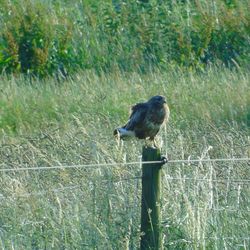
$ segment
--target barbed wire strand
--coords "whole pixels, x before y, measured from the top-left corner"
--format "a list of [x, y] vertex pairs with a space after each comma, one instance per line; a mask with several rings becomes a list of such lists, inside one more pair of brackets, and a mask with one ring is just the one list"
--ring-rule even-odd
[[[89, 164], [69, 165], [48, 166], [46, 167], [30, 167], [10, 168], [4, 168], [0, 169], [0, 172], [21, 171], [34, 170], [51, 170], [60, 169], [81, 168], [97, 167], [114, 166], [120, 165], [124, 166], [140, 164], [159, 164], [164, 162], [162, 161], [136, 161], [134, 162], [106, 163]], [[182, 160], [170, 160], [165, 163], [171, 164], [182, 163], [186, 163], [191, 164], [191, 163], [212, 162], [235, 162], [246, 161], [250, 161], [250, 158], [220, 158], [216, 159], [198, 159], [190, 160], [192, 159]]]
[[[70, 185], [68, 186], [62, 187], [46, 190], [38, 192], [34, 192], [19, 194], [12, 193], [12, 196], [10, 197], [0, 196], [0, 200], [6, 200], [16, 198], [27, 198], [31, 196], [40, 196], [47, 195], [53, 193], [58, 193], [68, 191], [72, 191], [77, 189], [81, 189], [83, 187], [80, 185]], [[209, 210], [221, 212], [221, 211], [230, 212], [236, 213], [239, 212], [249, 213], [250, 211], [249, 209], [245, 209], [232, 207], [203, 207], [195, 206], [194, 208], [198, 210], [203, 210], [201, 211]], [[119, 182], [124, 180], [137, 179], [141, 177], [139, 176], [134, 176], [134, 177], [123, 179], [117, 180], [113, 182]], [[164, 222], [161, 223], [164, 224]]]
[[[31, 196], [39, 196], [44, 195], [50, 193], [56, 193], [60, 192], [69, 191], [77, 189], [81, 189], [83, 187], [80, 185], [72, 185], [68, 186], [62, 187], [46, 190], [47, 191], [32, 192], [20, 194], [13, 194], [18, 196], [16, 197], [25, 198]], [[109, 182], [117, 183], [125, 181], [141, 179], [143, 177], [141, 176], [132, 176], [134, 177], [118, 178], [120, 179], [107, 178], [99, 180], [97, 181], [104, 182]], [[7, 197], [4, 197], [0, 192], [0, 200], [7, 199]]]
[[233, 213], [235, 212], [250, 213], [250, 210], [248, 209], [231, 208], [222, 207], [212, 208], [196, 207], [195, 209], [204, 211], [206, 210], [210, 210], [220, 212], [224, 212], [222, 211], [229, 212], [233, 212]]
[[40, 196], [45, 195], [51, 193], [57, 193], [61, 192], [74, 190], [82, 187], [79, 185], [70, 185], [72, 186], [67, 186], [53, 189], [45, 190], [47, 191], [31, 192], [28, 193], [28, 192], [20, 194], [14, 194], [13, 192], [11, 197], [0, 196], [0, 200], [3, 200], [13, 198], [13, 196], [20, 198], [27, 198], [31, 196]]
[[[167, 177], [169, 176], [163, 178], [166, 180], [187, 180], [196, 181], [203, 182], [201, 181], [208, 182], [226, 183], [230, 182], [231, 183], [237, 183], [242, 184], [249, 183], [250, 185], [250, 179], [227, 179], [229, 178], [221, 179], [223, 178], [215, 179], [204, 179], [200, 178], [182, 177]], [[144, 177], [140, 176], [134, 176], [133, 177], [129, 177], [118, 179], [116, 179], [108, 178], [102, 180], [104, 181], [120, 182], [125, 181], [138, 179], [142, 179]]]
[[[250, 239], [250, 237], [218, 237], [214, 236], [216, 237], [200, 237], [199, 243], [200, 242], [202, 241], [200, 240], [214, 240], [218, 241], [218, 240], [222, 241], [220, 240], [227, 241], [249, 241]], [[183, 239], [173, 240], [175, 241], [171, 241], [166, 245], [175, 245], [179, 243], [180, 242], [186, 244], [197, 244], [197, 239], [189, 239], [181, 238]]]
[[204, 239], [208, 239], [219, 240], [250, 240], [250, 237], [204, 237]]
[[199, 178], [183, 177], [166, 177], [163, 179], [172, 180], [185, 180], [198, 181], [203, 182], [201, 181], [208, 182], [213, 182], [222, 183], [227, 182], [225, 183], [229, 182], [242, 183], [250, 183], [250, 179], [225, 179], [227, 178], [223, 179], [222, 178], [216, 179], [205, 179]]

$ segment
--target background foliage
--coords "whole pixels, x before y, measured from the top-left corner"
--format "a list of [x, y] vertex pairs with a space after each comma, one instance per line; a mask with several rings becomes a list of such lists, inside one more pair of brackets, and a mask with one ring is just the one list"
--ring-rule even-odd
[[248, 1], [218, 0], [209, 1], [201, 0], [159, 0], [145, 1], [119, 0], [91, 1], [87, 0], [75, 1], [38, 1], [24, 0], [18, 1], [0, 0], [0, 72], [29, 73], [41, 76], [56, 74], [67, 75], [79, 69], [112, 70], [117, 67], [123, 70], [138, 70], [145, 71], [155, 66], [165, 68], [169, 65], [180, 65], [192, 68], [201, 68], [208, 64], [218, 61], [228, 66], [235, 65], [246, 65], [250, 57], [250, 11]]

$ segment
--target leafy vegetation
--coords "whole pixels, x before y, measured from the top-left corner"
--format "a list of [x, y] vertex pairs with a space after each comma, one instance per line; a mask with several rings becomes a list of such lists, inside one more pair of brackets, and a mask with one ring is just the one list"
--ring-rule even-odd
[[80, 69], [93, 69], [97, 71], [112, 71], [117, 68], [127, 71], [139, 70], [145, 72], [154, 67], [166, 68], [170, 65], [179, 65], [191, 68], [203, 68], [207, 65], [218, 61], [228, 66], [233, 65], [247, 65], [250, 58], [249, 40], [250, 36], [250, 13], [248, 0], [236, 1], [215, 0], [211, 1], [200, 0], [194, 1], [134, 1], [130, 0], [124, 1], [120, 0], [92, 1], [85, 0], [77, 1], [33, 1], [29, 0], [15, 1], [0, 0], [0, 17], [0, 72], [25, 73], [41, 76], [51, 75], [55, 74], [64, 77]]

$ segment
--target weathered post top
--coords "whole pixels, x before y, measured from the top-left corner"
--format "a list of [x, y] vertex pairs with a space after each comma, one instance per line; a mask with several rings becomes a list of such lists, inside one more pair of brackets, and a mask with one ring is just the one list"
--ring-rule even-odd
[[147, 146], [143, 146], [142, 153], [142, 161], [161, 161], [158, 163], [152, 163], [159, 167], [160, 167], [166, 163], [167, 161], [167, 159], [161, 155], [161, 152], [159, 148], [151, 147]]

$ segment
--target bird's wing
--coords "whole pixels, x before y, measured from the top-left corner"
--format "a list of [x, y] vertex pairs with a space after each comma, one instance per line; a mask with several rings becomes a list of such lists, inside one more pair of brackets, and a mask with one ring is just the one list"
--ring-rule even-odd
[[129, 130], [134, 130], [135, 127], [141, 127], [145, 119], [148, 109], [148, 105], [145, 103], [139, 103], [135, 105], [131, 108], [131, 112], [132, 111], [128, 122], [125, 126], [126, 129]]

